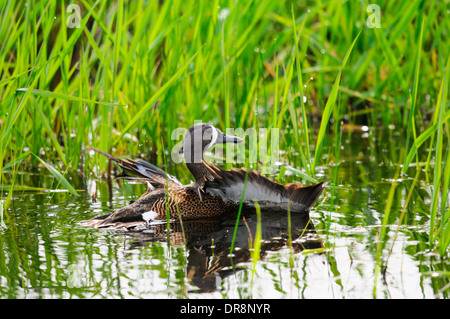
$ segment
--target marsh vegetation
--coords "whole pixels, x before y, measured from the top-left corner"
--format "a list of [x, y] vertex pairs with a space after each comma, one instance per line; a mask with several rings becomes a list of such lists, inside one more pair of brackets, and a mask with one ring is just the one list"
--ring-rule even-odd
[[[285, 2], [271, 1], [76, 1], [80, 15], [64, 1], [33, 2], [0, 0], [0, 219], [0, 296], [4, 298], [134, 297], [291, 298], [325, 297], [336, 298], [447, 298], [449, 290], [450, 201], [449, 196], [450, 172], [450, 105], [448, 97], [450, 71], [449, 4], [444, 1], [396, 1], [373, 7], [366, 1]], [[264, 212], [237, 220], [209, 223], [186, 226], [184, 230], [157, 225], [146, 233], [131, 235], [81, 227], [78, 222], [116, 209], [143, 193], [143, 185], [110, 181], [115, 172], [107, 160], [88, 151], [89, 145], [119, 156], [143, 157], [187, 183], [191, 178], [183, 165], [170, 162], [171, 151], [180, 140], [172, 137], [173, 130], [190, 127], [196, 120], [213, 123], [217, 128], [251, 128], [264, 134], [269, 158], [251, 162], [254, 150], [246, 146], [244, 163], [222, 163], [223, 167], [247, 166], [283, 183], [328, 181], [327, 189], [306, 219], [290, 215], [278, 216], [279, 225]], [[272, 132], [279, 132], [279, 139], [272, 139]], [[278, 161], [269, 162], [273, 151]]]

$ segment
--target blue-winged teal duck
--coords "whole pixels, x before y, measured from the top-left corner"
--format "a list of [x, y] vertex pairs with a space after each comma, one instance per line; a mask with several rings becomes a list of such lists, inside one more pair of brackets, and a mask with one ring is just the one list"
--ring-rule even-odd
[[166, 219], [168, 211], [171, 219], [178, 219], [180, 215], [183, 220], [188, 220], [215, 217], [230, 212], [236, 212], [241, 202], [244, 189], [245, 180], [247, 180], [243, 202], [245, 206], [253, 206], [255, 201], [259, 203], [261, 208], [282, 210], [287, 209], [296, 212], [308, 212], [324, 189], [324, 182], [308, 186], [297, 183], [282, 185], [255, 172], [250, 172], [243, 168], [226, 170], [205, 162], [203, 157], [204, 151], [219, 143], [238, 143], [243, 140], [238, 137], [226, 135], [211, 124], [199, 123], [189, 128], [183, 140], [182, 147], [183, 155], [187, 166], [195, 180], [190, 185], [184, 185], [175, 177], [167, 173], [163, 170], [141, 159], [120, 159], [96, 149], [92, 149], [114, 161], [124, 170], [117, 178], [136, 180], [147, 183], [148, 189], [139, 199], [107, 216], [86, 221], [86, 225], [98, 227], [127, 227], [127, 224], [158, 219]]

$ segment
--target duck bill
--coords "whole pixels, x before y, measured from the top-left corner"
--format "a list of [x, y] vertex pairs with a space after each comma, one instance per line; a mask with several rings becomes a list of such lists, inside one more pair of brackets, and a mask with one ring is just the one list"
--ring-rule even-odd
[[223, 142], [221, 143], [239, 143], [243, 141], [243, 139], [236, 136], [234, 136], [223, 134]]

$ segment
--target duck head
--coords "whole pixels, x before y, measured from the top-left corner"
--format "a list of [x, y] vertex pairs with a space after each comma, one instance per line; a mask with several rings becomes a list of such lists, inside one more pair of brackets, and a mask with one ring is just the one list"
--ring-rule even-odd
[[182, 151], [183, 153], [186, 165], [195, 179], [194, 183], [201, 198], [203, 193], [201, 190], [206, 180], [212, 181], [214, 178], [206, 167], [203, 162], [205, 150], [212, 148], [215, 144], [232, 143], [238, 143], [243, 141], [241, 138], [234, 136], [227, 135], [209, 123], [199, 123], [190, 127], [187, 132], [183, 141]]
[[225, 134], [219, 129], [208, 123], [197, 123], [189, 128], [184, 138], [182, 149], [186, 163], [190, 163], [201, 164], [203, 159], [203, 155], [206, 150], [212, 148], [215, 144], [234, 143], [239, 143], [243, 141], [243, 139], [238, 137]]

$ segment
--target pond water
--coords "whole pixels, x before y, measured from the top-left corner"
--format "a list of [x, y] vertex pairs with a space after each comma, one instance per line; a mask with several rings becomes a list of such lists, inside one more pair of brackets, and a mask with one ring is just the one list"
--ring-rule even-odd
[[[378, 241], [387, 198], [397, 167], [401, 136], [392, 132], [385, 135], [387, 148], [377, 147], [366, 134], [352, 134], [351, 138], [344, 136], [336, 185], [332, 183], [335, 169], [334, 163], [321, 168], [319, 179], [329, 180], [328, 187], [308, 216], [276, 212], [263, 212], [261, 216], [262, 241], [259, 261], [253, 262], [253, 243], [258, 222], [256, 214], [246, 214], [239, 224], [233, 254], [229, 254], [236, 220], [201, 221], [180, 224], [171, 222], [169, 231], [166, 223], [154, 224], [143, 232], [124, 233], [112, 230], [82, 227], [79, 222], [124, 206], [131, 197], [118, 184], [99, 179], [80, 181], [81, 196], [75, 197], [66, 192], [38, 193], [16, 191], [8, 211], [10, 222], [0, 230], [0, 298], [288, 298], [448, 298], [450, 289], [450, 264], [448, 255], [443, 258], [428, 249], [430, 186], [425, 180], [420, 182], [413, 195], [407, 210], [401, 211], [414, 177], [406, 176], [398, 180], [384, 243]], [[24, 173], [19, 176], [22, 185], [41, 186], [44, 179], [38, 174]], [[144, 186], [130, 184], [131, 191], [138, 197]], [[295, 180], [294, 176], [287, 176], [283, 182]]]

